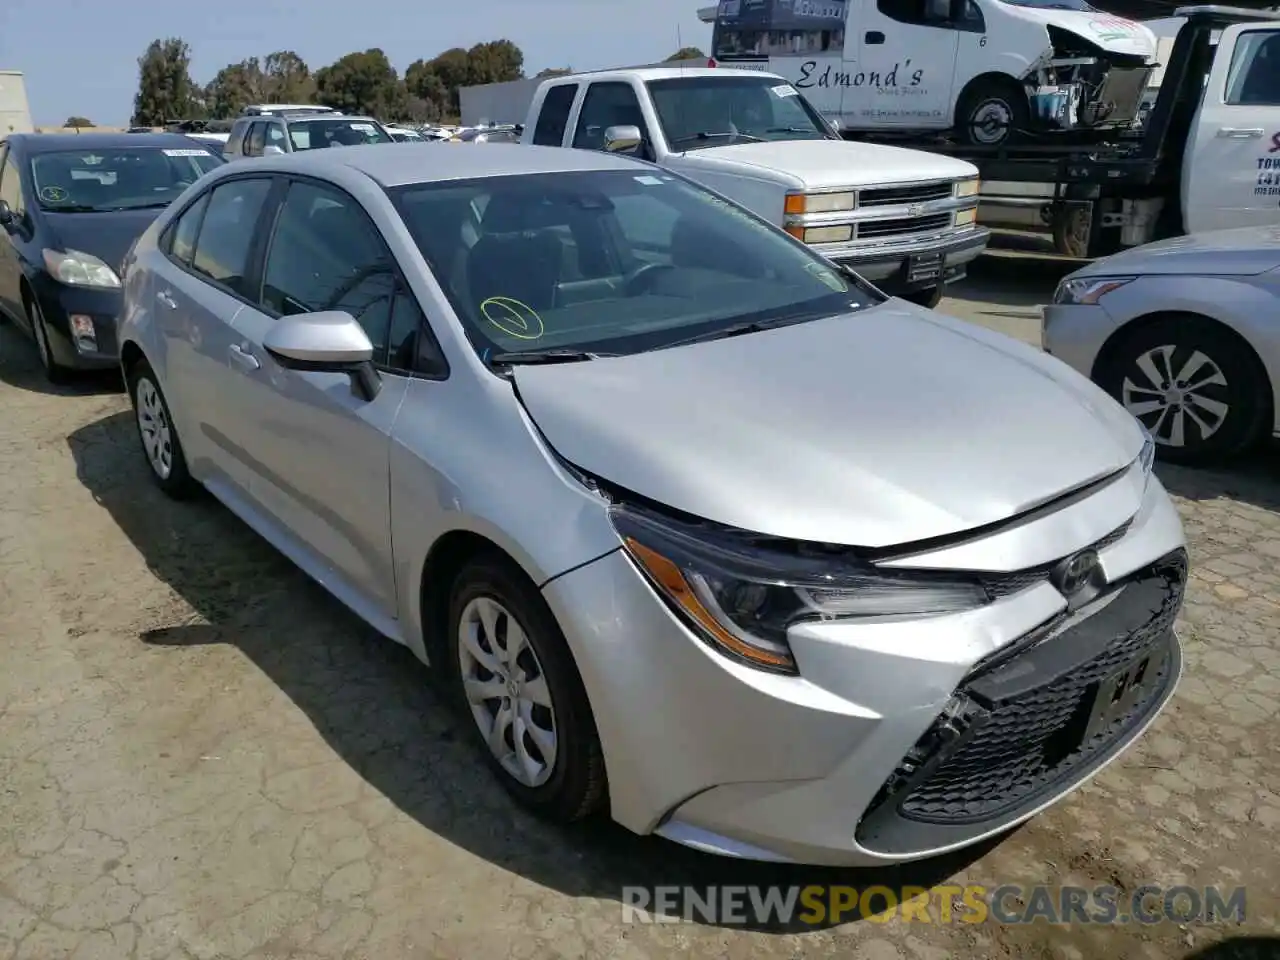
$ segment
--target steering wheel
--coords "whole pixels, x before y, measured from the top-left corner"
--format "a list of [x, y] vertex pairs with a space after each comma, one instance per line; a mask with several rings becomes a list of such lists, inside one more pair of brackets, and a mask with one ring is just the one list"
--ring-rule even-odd
[[623, 277], [622, 285], [624, 292], [630, 295], [634, 295], [646, 292], [652, 284], [658, 273], [673, 270], [674, 266], [670, 264], [652, 263], [645, 263], [631, 271]]

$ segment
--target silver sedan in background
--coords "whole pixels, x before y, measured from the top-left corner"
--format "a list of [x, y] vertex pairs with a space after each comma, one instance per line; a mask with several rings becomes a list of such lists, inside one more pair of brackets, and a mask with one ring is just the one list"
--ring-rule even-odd
[[1280, 431], [1276, 400], [1280, 379], [1280, 231], [1273, 227], [1252, 227], [1176, 238], [1143, 246], [1092, 263], [1065, 278], [1044, 310], [1043, 347], [1100, 385], [1146, 426], [1163, 458], [1181, 462], [1216, 461], [1243, 452]]
[[481, 750], [517, 800], [562, 822], [605, 810], [623, 826], [722, 854], [768, 860], [868, 865], [925, 857], [999, 834], [1071, 791], [1133, 743], [1171, 697], [1182, 663], [1173, 626], [1188, 574], [1182, 526], [1152, 467], [1152, 446], [1137, 422], [1084, 377], [1026, 345], [883, 295], [734, 203], [644, 162], [595, 152], [501, 145], [423, 157], [420, 146], [392, 144], [375, 150], [315, 151], [231, 166], [198, 182], [141, 238], [127, 266], [121, 358], [147, 460], [161, 489], [179, 496], [200, 484], [377, 629], [443, 670]]

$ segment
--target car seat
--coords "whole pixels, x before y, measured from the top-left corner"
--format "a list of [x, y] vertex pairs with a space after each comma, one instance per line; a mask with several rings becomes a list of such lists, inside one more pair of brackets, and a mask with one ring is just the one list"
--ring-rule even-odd
[[468, 255], [466, 266], [467, 286], [473, 309], [478, 310], [484, 301], [494, 297], [510, 298], [523, 303], [535, 311], [554, 307], [563, 259], [563, 242], [547, 229], [554, 219], [552, 206], [523, 198], [495, 196], [486, 209], [481, 236]]

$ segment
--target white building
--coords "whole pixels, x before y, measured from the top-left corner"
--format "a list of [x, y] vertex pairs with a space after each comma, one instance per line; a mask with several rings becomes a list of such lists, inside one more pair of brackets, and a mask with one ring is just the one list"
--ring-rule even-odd
[[23, 133], [32, 132], [33, 128], [23, 75], [20, 71], [0, 70], [0, 139], [11, 133]]

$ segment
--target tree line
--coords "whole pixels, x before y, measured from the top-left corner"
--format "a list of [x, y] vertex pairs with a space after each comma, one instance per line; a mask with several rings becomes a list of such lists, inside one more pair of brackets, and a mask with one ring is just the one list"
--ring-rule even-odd
[[[524, 56], [520, 48], [506, 38], [480, 43], [468, 49], [454, 47], [430, 59], [415, 60], [401, 77], [380, 48], [352, 52], [315, 71], [294, 51], [284, 50], [226, 65], [204, 86], [194, 80], [190, 72], [190, 46], [180, 38], [154, 39], [139, 60], [139, 87], [134, 99], [133, 125], [154, 126], [185, 119], [227, 119], [237, 116], [247, 104], [260, 103], [320, 103], [346, 112], [372, 115], [384, 120], [399, 122], [429, 122], [459, 116], [459, 88], [470, 85], [508, 81], [524, 78]], [[670, 56], [668, 60], [703, 58], [698, 48], [685, 47]], [[573, 71], [569, 67], [543, 69], [536, 77], [562, 75]], [[84, 118], [76, 117], [77, 126], [90, 126]]]

